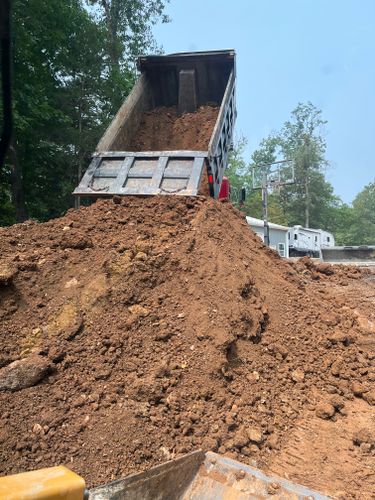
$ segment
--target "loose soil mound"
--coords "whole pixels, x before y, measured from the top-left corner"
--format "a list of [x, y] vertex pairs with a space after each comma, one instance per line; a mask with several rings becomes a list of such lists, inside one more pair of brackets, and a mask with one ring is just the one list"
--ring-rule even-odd
[[219, 108], [211, 106], [202, 106], [194, 113], [187, 113], [180, 116], [176, 107], [159, 107], [145, 113], [142, 118], [138, 129], [128, 147], [129, 151], [154, 151], [191, 150], [206, 151], [208, 146], [218, 113]]
[[[0, 230], [0, 295], [1, 339], [2, 345], [0, 381], [1, 432], [0, 470], [5, 474], [63, 463], [85, 477], [90, 487], [123, 476], [201, 447], [229, 455], [247, 463], [273, 468], [283, 475], [278, 457], [285, 457], [286, 474], [310, 486], [335, 494], [338, 489], [348, 498], [358, 495], [357, 481], [361, 483], [361, 498], [370, 498], [375, 492], [374, 474], [362, 472], [374, 467], [374, 421], [363, 419], [365, 439], [353, 436], [359, 429], [351, 405], [357, 401], [371, 415], [374, 403], [375, 357], [371, 343], [373, 311], [358, 309], [338, 291], [363, 282], [363, 272], [316, 265], [307, 259], [292, 265], [264, 247], [232, 206], [201, 198], [159, 197], [101, 201], [44, 224], [26, 223]], [[338, 488], [324, 468], [329, 459], [340, 465], [348, 456], [328, 457], [322, 442], [318, 474], [305, 467], [298, 467], [298, 428], [307, 426], [313, 420], [314, 443], [319, 442], [319, 428], [333, 437], [345, 422], [346, 444], [357, 468], [348, 466]], [[304, 460], [309, 461], [309, 450], [301, 445]], [[310, 471], [302, 478], [302, 470]]]

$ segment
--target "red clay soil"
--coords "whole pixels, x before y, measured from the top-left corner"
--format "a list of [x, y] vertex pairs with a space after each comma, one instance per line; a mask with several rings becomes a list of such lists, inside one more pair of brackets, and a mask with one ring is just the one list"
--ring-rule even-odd
[[373, 498], [375, 494], [375, 428], [374, 275], [357, 270], [316, 265], [307, 258], [295, 264], [280, 259], [273, 251], [265, 248], [233, 206], [202, 198], [157, 197], [102, 201], [43, 224], [28, 222], [0, 230], [0, 331], [2, 346], [0, 381], [1, 430], [0, 471], [7, 474], [64, 463], [83, 476], [91, 487], [149, 467], [203, 446], [341, 498]]
[[141, 119], [139, 127], [127, 149], [131, 151], [155, 151], [190, 150], [207, 151], [211, 136], [218, 114], [219, 108], [211, 106], [202, 106], [194, 113], [178, 114], [177, 107], [159, 107], [145, 113]]

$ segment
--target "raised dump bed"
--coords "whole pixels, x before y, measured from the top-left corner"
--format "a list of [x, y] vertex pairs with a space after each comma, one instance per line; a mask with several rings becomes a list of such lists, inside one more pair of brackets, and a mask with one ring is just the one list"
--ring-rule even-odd
[[[141, 76], [98, 144], [91, 163], [73, 194], [80, 196], [142, 195], [173, 194], [193, 196], [202, 193], [218, 198], [231, 144], [236, 113], [235, 106], [235, 52], [231, 50], [174, 54], [163, 56], [147, 56], [138, 58], [138, 66]], [[144, 126], [151, 127], [154, 140], [150, 142], [162, 145], [167, 144], [175, 147], [152, 150], [146, 146], [144, 151], [138, 149], [145, 143], [140, 138], [145, 136]], [[164, 127], [165, 122], [181, 136], [175, 138]], [[158, 132], [160, 136], [168, 134], [168, 141], [158, 141]], [[169, 122], [157, 119], [166, 115]], [[189, 134], [194, 140], [185, 142]], [[173, 125], [180, 120], [180, 128]]]
[[226, 500], [246, 500], [255, 499], [259, 500], [267, 498], [289, 500], [330, 500], [327, 496], [281, 478], [267, 475], [258, 469], [243, 464], [212, 452], [196, 451], [141, 473], [90, 490], [89, 500]]

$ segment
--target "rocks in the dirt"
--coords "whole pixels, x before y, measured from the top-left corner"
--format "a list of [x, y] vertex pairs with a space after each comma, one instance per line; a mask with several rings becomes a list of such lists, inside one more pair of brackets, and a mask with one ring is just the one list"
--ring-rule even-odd
[[333, 344], [343, 343], [348, 342], [348, 335], [344, 332], [338, 329], [337, 329], [332, 332], [329, 333], [327, 337], [329, 341]]
[[5, 390], [16, 391], [33, 386], [40, 382], [51, 371], [52, 366], [48, 358], [42, 357], [37, 355], [33, 355], [23, 359], [15, 361], [0, 370], [0, 390]]
[[135, 261], [146, 261], [148, 257], [146, 253], [141, 251], [137, 253], [134, 258]]
[[345, 403], [345, 399], [336, 394], [332, 396], [331, 396], [329, 401], [332, 405], [336, 411], [340, 411], [340, 412], [344, 409]]
[[322, 274], [329, 276], [334, 274], [334, 269], [332, 265], [325, 263], [320, 263], [315, 266], [317, 271]]
[[77, 279], [78, 278], [73, 277], [65, 283], [64, 288], [68, 289], [74, 287], [76, 287], [79, 283]]
[[133, 315], [137, 317], [145, 317], [149, 315], [149, 311], [144, 307], [138, 304], [136, 304], [128, 307], [128, 311]]
[[239, 449], [244, 447], [248, 444], [250, 439], [248, 434], [247, 432], [243, 430], [238, 430], [240, 431], [236, 432], [233, 438], [233, 445], [235, 448], [239, 448]]
[[235, 478], [238, 482], [239, 481], [245, 478], [246, 476], [246, 472], [243, 470], [239, 470], [235, 472]]
[[280, 484], [276, 482], [271, 482], [273, 483], [269, 483], [267, 487], [267, 493], [270, 495], [274, 495], [279, 494], [281, 489], [281, 485]]
[[212, 451], [217, 451], [218, 447], [218, 441], [216, 438], [207, 436], [203, 439], [201, 446], [203, 450]]
[[165, 342], [169, 340], [174, 334], [172, 331], [168, 330], [169, 331], [159, 332], [154, 337], [156, 341], [161, 341]]
[[122, 202], [122, 197], [117, 195], [114, 195], [112, 199], [113, 203], [117, 205], [120, 205]]
[[38, 423], [34, 424], [34, 425], [32, 429], [32, 432], [35, 434], [39, 434], [43, 431], [43, 427], [39, 424]]
[[83, 327], [83, 318], [78, 306], [74, 303], [67, 303], [60, 309], [56, 315], [50, 318], [45, 329], [48, 335], [53, 336], [60, 336], [67, 340], [72, 340], [79, 333], [80, 333]]
[[285, 359], [288, 355], [288, 350], [284, 345], [277, 343], [273, 344], [268, 344], [268, 349], [271, 354], [275, 355], [276, 358], [280, 360]]
[[343, 332], [343, 331], [337, 328], [332, 332], [328, 334], [327, 338], [331, 343], [332, 344], [343, 344], [346, 346], [356, 341], [356, 336], [352, 333]]
[[364, 386], [364, 385], [357, 381], [354, 381], [351, 385], [351, 389], [355, 397], [361, 397], [366, 390], [366, 389]]
[[370, 334], [375, 334], [375, 323], [374, 321], [370, 321], [368, 318], [364, 317], [357, 312], [356, 313], [356, 320], [358, 325], [361, 329], [364, 332]]
[[254, 371], [247, 375], [248, 382], [257, 382], [261, 379], [260, 378], [259, 372], [255, 371]]
[[336, 376], [336, 377], [340, 376], [341, 371], [343, 364], [343, 360], [340, 358], [333, 363], [331, 367], [331, 371], [332, 375]]
[[109, 368], [100, 368], [94, 375], [96, 380], [104, 380], [108, 379], [111, 374], [111, 369]]
[[293, 381], [297, 383], [302, 382], [304, 381], [305, 377], [305, 372], [300, 368], [298, 368], [292, 372], [291, 377]]
[[369, 445], [370, 449], [374, 447], [375, 447], [375, 433], [370, 430], [371, 429], [365, 428], [361, 428], [361, 429], [355, 432], [353, 436], [353, 443], [358, 446], [363, 446], [361, 445], [365, 444]]
[[259, 444], [263, 443], [264, 439], [264, 437], [262, 431], [259, 427], [250, 427], [247, 431], [248, 436], [249, 440], [253, 443]]
[[16, 268], [9, 266], [3, 263], [4, 264], [0, 264], [0, 287], [8, 286], [12, 283], [15, 276], [16, 276], [17, 270]]
[[315, 414], [320, 418], [327, 420], [331, 419], [335, 414], [335, 408], [331, 403], [327, 402], [320, 402], [316, 407]]
[[[38, 231], [16, 237], [19, 250], [5, 242], [0, 244], [13, 266], [11, 251], [16, 250], [24, 260], [33, 258], [40, 268], [37, 273], [19, 272], [14, 282], [18, 290], [1, 289], [2, 298], [12, 297], [20, 305], [17, 315], [5, 317], [4, 353], [7, 365], [15, 360], [24, 347], [24, 339], [33, 336], [32, 352], [49, 359], [56, 372], [37, 387], [17, 393], [3, 393], [5, 437], [1, 463], [4, 473], [10, 473], [12, 467], [25, 468], [42, 459], [41, 465], [74, 459], [73, 466], [84, 472], [89, 485], [152, 466], [163, 457], [158, 447], [163, 446], [170, 453], [185, 453], [197, 448], [228, 453], [246, 463], [258, 462], [266, 467], [292, 443], [296, 429], [313, 417], [313, 426], [338, 430], [340, 422], [323, 421], [314, 415], [317, 392], [330, 406], [324, 418], [340, 419], [346, 408], [349, 412], [348, 427], [355, 416], [348, 399], [353, 396], [353, 379], [363, 382], [364, 388], [354, 389], [354, 393], [365, 394], [370, 388], [370, 376], [375, 377], [375, 369], [366, 345], [359, 342], [346, 345], [346, 336], [360, 332], [360, 325], [355, 323], [350, 297], [336, 297], [338, 278], [328, 281], [321, 273], [319, 282], [312, 282], [307, 267], [294, 274], [295, 281], [284, 277], [284, 270], [294, 269], [287, 261], [276, 261], [265, 253], [245, 225], [237, 227], [227, 206], [218, 207], [214, 200], [202, 201], [202, 207], [187, 214], [185, 202], [177, 197], [144, 198], [125, 197], [120, 205], [107, 200], [40, 227]], [[72, 238], [77, 231], [92, 238], [96, 247], [89, 251], [58, 247], [58, 240]], [[349, 443], [356, 456], [372, 446], [363, 440], [357, 448]], [[355, 406], [372, 411], [364, 402], [353, 401]], [[46, 408], [52, 414], [48, 422], [41, 416]], [[85, 453], [85, 446], [97, 451], [92, 455]], [[218, 370], [224, 365], [225, 378]], [[330, 400], [334, 394], [343, 399]], [[2, 302], [0, 315], [6, 310]]]
[[91, 238], [80, 231], [72, 229], [70, 230], [64, 231], [59, 241], [59, 246], [63, 249], [79, 249], [81, 250], [87, 248], [92, 248], [93, 244]]
[[275, 434], [271, 434], [268, 438], [267, 443], [270, 449], [276, 449], [278, 445], [279, 441], [278, 436]]
[[371, 391], [364, 393], [362, 397], [369, 405], [374, 406], [375, 406], [375, 390], [371, 390]]
[[62, 347], [57, 345], [53, 345], [49, 350], [48, 355], [51, 360], [56, 364], [61, 363], [59, 362], [63, 361], [67, 354], [66, 350]]

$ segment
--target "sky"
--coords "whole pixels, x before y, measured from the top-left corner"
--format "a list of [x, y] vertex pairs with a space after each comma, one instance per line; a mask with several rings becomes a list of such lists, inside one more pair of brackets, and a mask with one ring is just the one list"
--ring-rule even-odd
[[324, 119], [328, 121], [323, 132], [327, 143], [327, 159], [331, 162], [326, 174], [327, 180], [333, 184], [335, 192], [344, 202], [350, 203], [366, 184], [375, 180], [374, 142], [375, 138], [375, 0], [171, 0], [165, 10], [171, 19], [171, 23], [154, 26], [154, 34], [157, 42], [162, 45], [165, 53], [184, 51], [235, 48], [237, 56], [237, 81], [236, 92], [238, 116], [236, 126], [236, 137], [243, 135], [248, 141], [245, 160], [250, 160], [250, 156], [261, 140], [273, 131], [280, 129], [298, 103], [310, 101], [322, 111]]

